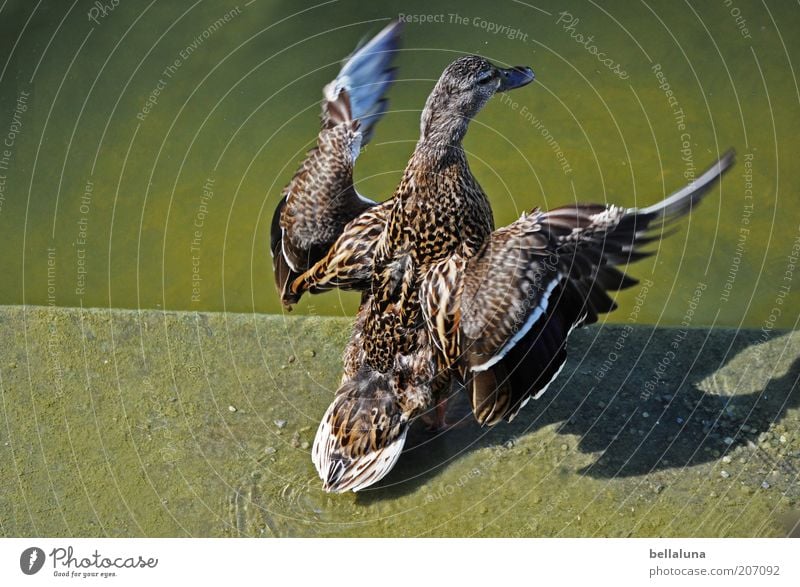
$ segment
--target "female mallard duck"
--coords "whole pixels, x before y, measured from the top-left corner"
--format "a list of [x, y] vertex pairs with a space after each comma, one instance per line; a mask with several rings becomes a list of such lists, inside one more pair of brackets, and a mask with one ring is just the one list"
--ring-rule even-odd
[[546, 212], [535, 210], [510, 225], [495, 231], [489, 201], [471, 172], [461, 143], [469, 122], [495, 93], [522, 87], [533, 80], [533, 72], [524, 66], [504, 70], [477, 56], [465, 56], [448, 65], [429, 97], [421, 116], [421, 136], [392, 199], [361, 214], [342, 227], [340, 236], [317, 262], [284, 286], [285, 300], [294, 301], [305, 291], [317, 292], [337, 285], [363, 290], [361, 307], [346, 354], [343, 380], [317, 431], [311, 456], [327, 492], [360, 491], [385, 476], [399, 458], [411, 420], [435, 405], [454, 381], [466, 388], [476, 420], [484, 425], [512, 419], [531, 397], [538, 397], [566, 363], [566, 338], [575, 327], [595, 322], [599, 313], [612, 311], [616, 306], [606, 292], [624, 289], [637, 283], [615, 267], [647, 256], [639, 247], [658, 238], [663, 225], [688, 213], [733, 161], [729, 152], [691, 184], [657, 204], [643, 209], [626, 209], [611, 205], [573, 205]]

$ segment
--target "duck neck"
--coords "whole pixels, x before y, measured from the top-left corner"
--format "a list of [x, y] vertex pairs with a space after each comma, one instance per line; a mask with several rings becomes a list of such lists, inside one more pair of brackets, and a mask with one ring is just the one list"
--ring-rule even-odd
[[448, 109], [437, 108], [430, 98], [421, 116], [420, 135], [415, 152], [423, 158], [432, 164], [444, 161], [452, 160], [453, 157], [460, 158], [463, 154], [462, 142], [467, 130], [469, 119]]

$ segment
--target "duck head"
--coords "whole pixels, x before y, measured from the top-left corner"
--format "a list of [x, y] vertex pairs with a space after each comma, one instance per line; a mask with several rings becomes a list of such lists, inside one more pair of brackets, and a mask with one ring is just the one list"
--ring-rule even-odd
[[471, 120], [494, 94], [525, 86], [534, 79], [534, 72], [527, 66], [517, 66], [507, 69], [499, 68], [480, 56], [469, 55], [459, 58], [446, 68], [428, 98], [421, 119], [421, 133], [420, 144], [428, 147], [443, 148], [459, 145]]

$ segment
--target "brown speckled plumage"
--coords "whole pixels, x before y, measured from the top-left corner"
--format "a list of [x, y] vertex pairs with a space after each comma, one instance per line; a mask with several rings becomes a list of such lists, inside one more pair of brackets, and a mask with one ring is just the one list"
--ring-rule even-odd
[[510, 422], [529, 399], [542, 393], [565, 364], [567, 336], [575, 327], [596, 322], [599, 314], [615, 310], [616, 304], [606, 292], [624, 289], [638, 283], [614, 267], [648, 256], [640, 247], [659, 238], [659, 229], [690, 211], [733, 160], [730, 152], [701, 176], [690, 189], [685, 188], [659, 204], [643, 209], [627, 209], [611, 205], [574, 205], [543, 212], [537, 210], [494, 232], [476, 256], [458, 253], [438, 263], [427, 274], [420, 291], [427, 325], [442, 360], [465, 385], [476, 418], [480, 424], [492, 425], [504, 419]]
[[[481, 57], [467, 55], [447, 67], [428, 98], [421, 117], [420, 138], [391, 200], [372, 206], [345, 196], [335, 219], [324, 219], [326, 240], [288, 280], [280, 282], [287, 305], [296, 302], [305, 291], [314, 293], [335, 287], [362, 291], [362, 301], [350, 340], [345, 351], [343, 380], [317, 431], [311, 456], [327, 492], [358, 491], [376, 482], [390, 471], [400, 454], [409, 425], [418, 416], [432, 408], [453, 383], [466, 388], [477, 422], [488, 425], [513, 418], [527, 401], [543, 392], [566, 362], [566, 339], [573, 328], [596, 321], [599, 314], [617, 307], [606, 292], [623, 289], [637, 282], [615, 267], [645, 256], [640, 246], [659, 238], [658, 228], [688, 213], [732, 162], [732, 153], [724, 156], [692, 184], [654, 206], [639, 210], [606, 205], [573, 205], [546, 212], [535, 210], [508, 226], [495, 230], [489, 201], [470, 170], [461, 142], [471, 120], [493, 94], [523, 86], [534, 78], [528, 68], [499, 69]], [[330, 207], [332, 190], [347, 194], [352, 181], [352, 160], [348, 171], [333, 178], [326, 167], [314, 181], [337, 187], [322, 189], [319, 201]], [[314, 214], [281, 211], [283, 239], [301, 234], [296, 216], [312, 218]], [[301, 180], [309, 185], [317, 167], [306, 162]], [[348, 142], [348, 132], [359, 132], [357, 123], [345, 123], [340, 141]], [[314, 205], [314, 196], [307, 196], [305, 205]], [[319, 152], [343, 151], [320, 146]], [[312, 251], [306, 239], [301, 251]]]
[[[375, 203], [361, 196], [353, 186], [353, 169], [360, 150], [369, 140], [376, 124], [388, 106], [385, 94], [394, 79], [394, 71], [390, 66], [398, 47], [401, 23], [393, 22], [347, 60], [336, 78], [324, 88], [322, 105], [321, 128], [317, 141], [282, 194], [282, 198], [273, 216], [271, 231], [271, 247], [275, 279], [283, 304], [288, 308], [298, 301], [304, 290], [301, 283], [294, 287], [295, 281], [329, 253], [339, 237], [351, 235], [346, 247], [355, 251], [360, 261], [362, 252], [358, 244], [359, 233], [373, 217], [362, 215], [375, 207]], [[357, 279], [334, 284], [358, 289], [360, 284]], [[319, 283], [316, 291], [327, 289], [328, 284]], [[375, 218], [380, 218], [380, 209], [372, 213]], [[343, 264], [339, 270], [346, 272]], [[356, 218], [355, 226], [349, 225]]]

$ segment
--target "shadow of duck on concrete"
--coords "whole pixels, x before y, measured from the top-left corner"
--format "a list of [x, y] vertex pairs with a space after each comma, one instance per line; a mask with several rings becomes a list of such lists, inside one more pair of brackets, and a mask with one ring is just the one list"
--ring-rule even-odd
[[[374, 489], [359, 493], [359, 500], [366, 502], [394, 497], [411, 492], [442, 473], [447, 466], [470, 452], [488, 447], [512, 446], [519, 438], [556, 423], [558, 435], [577, 435], [579, 451], [597, 457], [589, 466], [576, 467], [573, 473], [598, 478], [639, 476], [665, 469], [692, 466], [714, 461], [742, 445], [756, 448], [760, 442], [779, 442], [779, 432], [774, 431], [789, 410], [800, 406], [800, 337], [795, 333], [765, 333], [753, 330], [711, 329], [672, 329], [645, 327], [604, 326], [576, 332], [567, 366], [541, 399], [529, 403], [513, 422], [487, 429], [477, 426], [462, 393], [453, 393], [448, 419], [456, 425], [444, 432], [432, 434], [418, 421], [409, 434], [406, 450], [392, 473]], [[783, 474], [799, 475], [789, 459], [776, 459], [771, 452], [758, 451], [766, 469], [779, 469]]]

